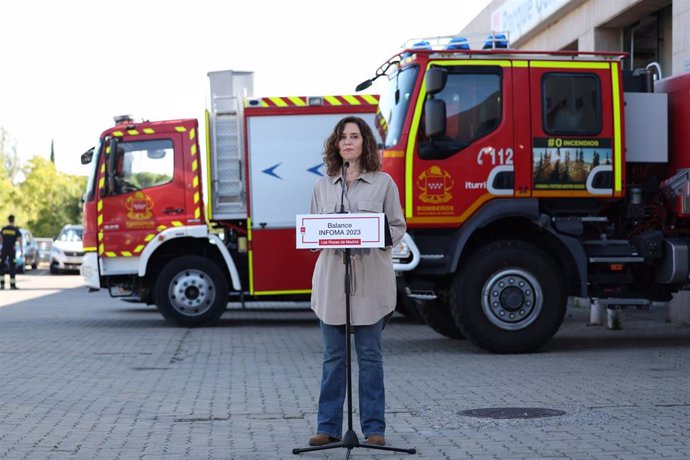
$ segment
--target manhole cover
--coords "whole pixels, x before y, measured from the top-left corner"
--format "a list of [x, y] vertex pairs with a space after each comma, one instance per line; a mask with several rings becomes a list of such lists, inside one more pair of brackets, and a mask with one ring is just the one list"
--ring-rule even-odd
[[505, 419], [520, 419], [539, 418], [566, 415], [564, 411], [544, 408], [523, 408], [509, 407], [507, 408], [485, 408], [465, 410], [457, 412], [459, 415], [482, 418]]

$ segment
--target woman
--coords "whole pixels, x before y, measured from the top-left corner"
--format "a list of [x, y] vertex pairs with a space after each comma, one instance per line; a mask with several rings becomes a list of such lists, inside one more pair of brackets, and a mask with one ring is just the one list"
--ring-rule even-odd
[[[346, 117], [339, 122], [325, 143], [324, 159], [327, 175], [319, 180], [315, 185], [311, 201], [311, 213], [337, 213], [343, 207], [346, 212], [358, 213], [373, 212], [386, 214], [394, 246], [403, 238], [406, 228], [397, 187], [389, 175], [380, 171], [381, 165], [374, 136], [368, 124], [359, 117]], [[385, 445], [385, 399], [381, 336], [386, 316], [393, 312], [396, 304], [396, 284], [391, 255], [391, 247], [351, 250], [351, 282], [350, 293], [351, 321], [359, 370], [359, 404], [360, 424], [367, 443]], [[323, 365], [316, 434], [309, 441], [309, 445], [316, 446], [338, 441], [342, 437], [343, 406], [346, 394], [346, 361], [344, 265], [342, 250], [324, 249], [320, 254], [313, 273], [311, 306], [320, 320], [323, 346]]]

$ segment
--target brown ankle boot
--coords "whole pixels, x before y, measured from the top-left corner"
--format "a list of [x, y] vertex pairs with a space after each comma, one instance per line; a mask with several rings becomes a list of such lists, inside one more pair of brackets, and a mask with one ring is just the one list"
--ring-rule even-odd
[[309, 439], [309, 446], [320, 446], [333, 443], [339, 441], [339, 439], [330, 436], [326, 434], [316, 434]]
[[365, 439], [365, 443], [380, 446], [384, 446], [385, 444], [385, 437], [382, 435], [371, 435]]

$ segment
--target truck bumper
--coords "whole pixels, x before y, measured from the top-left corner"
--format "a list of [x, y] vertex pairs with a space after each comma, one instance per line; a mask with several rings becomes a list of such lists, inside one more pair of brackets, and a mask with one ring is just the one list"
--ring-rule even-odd
[[87, 287], [95, 289], [101, 289], [97, 253], [93, 252], [89, 252], [84, 255], [83, 262], [79, 269], [81, 275], [84, 279]]

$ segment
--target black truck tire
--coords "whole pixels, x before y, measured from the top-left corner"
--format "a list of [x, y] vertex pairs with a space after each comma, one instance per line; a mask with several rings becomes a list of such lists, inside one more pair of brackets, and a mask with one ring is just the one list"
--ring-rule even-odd
[[172, 260], [164, 267], [158, 276], [154, 288], [154, 297], [157, 308], [167, 321], [177, 326], [194, 327], [210, 325], [218, 320], [227, 308], [228, 292], [228, 281], [217, 265], [205, 258], [198, 256], [184, 256]]
[[448, 338], [456, 340], [464, 339], [465, 337], [455, 322], [447, 302], [441, 296], [436, 299], [430, 300], [416, 300], [416, 307], [420, 316], [427, 325], [436, 332]]
[[475, 251], [464, 264], [454, 279], [451, 291], [451, 311], [456, 324], [467, 338], [481, 348], [494, 353], [525, 353], [535, 351], [551, 339], [562, 323], [565, 315], [567, 302], [561, 272], [553, 259], [537, 246], [523, 241], [505, 240], [489, 243]]

